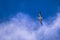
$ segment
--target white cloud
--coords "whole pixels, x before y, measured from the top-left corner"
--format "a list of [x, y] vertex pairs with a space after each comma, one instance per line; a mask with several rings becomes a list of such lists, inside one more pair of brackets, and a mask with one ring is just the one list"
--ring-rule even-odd
[[[59, 31], [60, 33], [59, 29], [60, 31], [60, 13], [58, 13], [58, 15], [54, 18], [57, 18], [50, 23], [52, 24], [47, 25], [49, 24], [45, 24], [48, 22], [43, 22], [43, 25], [41, 26], [38, 21], [32, 20], [31, 16], [30, 18], [29, 15], [27, 15], [20, 13], [21, 14], [16, 14], [18, 15], [12, 18], [11, 19], [10, 21], [3, 23], [0, 24], [0, 40], [60, 40], [60, 36]], [[38, 30], [35, 30], [36, 29]]]

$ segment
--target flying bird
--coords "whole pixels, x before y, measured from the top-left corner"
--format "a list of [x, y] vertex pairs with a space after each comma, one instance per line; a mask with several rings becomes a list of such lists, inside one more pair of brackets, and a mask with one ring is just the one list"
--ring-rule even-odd
[[39, 15], [39, 19], [42, 26], [42, 14], [40, 10]]

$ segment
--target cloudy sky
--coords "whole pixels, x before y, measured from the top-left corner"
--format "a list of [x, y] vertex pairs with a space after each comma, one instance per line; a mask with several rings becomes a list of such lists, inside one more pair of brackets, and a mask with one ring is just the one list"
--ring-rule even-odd
[[[0, 40], [60, 40], [60, 0], [0, 0]], [[40, 25], [38, 18], [38, 14], [40, 10], [41, 11], [44, 18], [43, 19], [43, 25]]]

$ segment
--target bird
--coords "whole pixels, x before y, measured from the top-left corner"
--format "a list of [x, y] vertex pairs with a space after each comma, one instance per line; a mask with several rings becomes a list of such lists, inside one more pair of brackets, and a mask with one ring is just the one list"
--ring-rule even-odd
[[42, 24], [42, 19], [43, 19], [41, 11], [39, 13], [39, 19], [41, 26]]

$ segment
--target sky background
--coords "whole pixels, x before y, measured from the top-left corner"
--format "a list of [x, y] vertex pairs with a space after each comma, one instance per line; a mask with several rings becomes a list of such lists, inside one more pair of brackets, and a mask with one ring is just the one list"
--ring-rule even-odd
[[57, 10], [60, 5], [60, 0], [0, 0], [0, 22], [2, 22], [8, 20], [9, 20], [9, 18], [15, 15], [20, 12], [25, 12], [23, 13], [28, 14], [34, 19], [36, 19], [38, 15], [39, 11], [41, 11], [44, 18], [44, 19], [48, 20], [47, 19], [50, 15], [51, 17], [55, 15], [57, 14], [55, 13], [59, 10]]
[[[60, 40], [60, 0], [48, 0], [50, 1], [46, 0], [0, 0], [0, 40]], [[38, 15], [40, 11], [41, 11], [44, 18], [43, 17], [42, 26], [40, 23], [38, 17]]]

